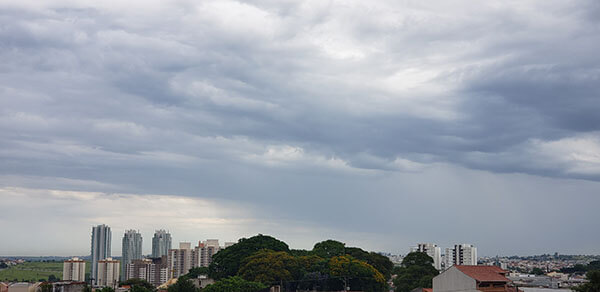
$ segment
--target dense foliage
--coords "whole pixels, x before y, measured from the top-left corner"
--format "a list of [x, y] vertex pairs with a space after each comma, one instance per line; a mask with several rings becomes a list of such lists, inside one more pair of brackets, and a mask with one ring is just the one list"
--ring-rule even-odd
[[190, 279], [198, 278], [201, 275], [208, 275], [209, 271], [208, 267], [194, 267], [189, 270], [187, 274], [184, 275], [184, 277], [186, 277]]
[[589, 271], [600, 270], [600, 260], [595, 260], [597, 261], [591, 261], [589, 264], [585, 265], [581, 264], [577, 264], [572, 267], [566, 267], [561, 269], [560, 271], [564, 273], [573, 273], [584, 274]]
[[260, 234], [258, 235], [247, 239], [242, 237], [236, 244], [218, 252], [213, 257], [212, 262], [209, 267], [209, 276], [214, 279], [218, 280], [223, 278], [237, 275], [244, 259], [263, 249], [267, 249], [275, 251], [280, 251], [289, 252], [289, 248], [287, 244], [272, 237]]
[[327, 241], [320, 242], [314, 245], [312, 252], [313, 254], [323, 258], [329, 258], [337, 256], [341, 256], [345, 254], [345, 244], [337, 241], [331, 240], [325, 240]]
[[370, 253], [358, 248], [346, 248], [344, 243], [332, 240], [328, 240], [317, 243], [311, 251], [301, 250], [290, 250], [286, 244], [274, 238], [262, 234], [254, 237], [241, 240], [237, 243], [219, 252], [214, 256], [208, 272], [210, 277], [217, 279], [221, 286], [236, 280], [235, 276], [249, 282], [259, 282], [267, 286], [280, 284], [284, 290], [294, 290], [298, 289], [323, 291], [328, 290], [341, 290], [346, 286], [353, 290], [374, 291], [384, 291], [387, 285], [386, 280], [390, 277], [393, 264], [385, 257], [375, 253]]
[[432, 288], [432, 278], [440, 273], [433, 267], [433, 259], [425, 253], [419, 252], [411, 252], [403, 259], [402, 266], [394, 269], [394, 273], [396, 277], [393, 282], [397, 292], [408, 292], [416, 288]]
[[125, 281], [120, 282], [120, 286], [125, 286], [123, 285], [131, 286], [131, 289], [135, 291], [142, 291], [140, 292], [147, 291], [154, 291], [155, 289], [153, 285], [145, 280], [136, 278], [132, 278]]
[[240, 277], [236, 276], [222, 279], [202, 289], [202, 292], [256, 292], [267, 289], [268, 286], [258, 282], [249, 281], [245, 280]]
[[591, 270], [586, 273], [586, 277], [589, 282], [574, 288], [575, 291], [582, 292], [600, 292], [600, 270]]
[[182, 277], [179, 277], [176, 283], [169, 286], [168, 288], [168, 292], [198, 292], [201, 290], [200, 289], [196, 287], [190, 279], [184, 276], [180, 276]]

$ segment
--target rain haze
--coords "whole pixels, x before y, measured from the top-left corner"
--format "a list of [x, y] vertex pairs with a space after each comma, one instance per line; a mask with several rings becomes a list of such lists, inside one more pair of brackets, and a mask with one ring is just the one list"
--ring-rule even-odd
[[600, 47], [600, 1], [272, 1], [134, 1], [0, 0], [0, 228], [2, 235], [0, 255], [89, 255], [91, 225], [108, 224], [113, 231], [113, 253], [120, 254], [120, 239], [125, 229], [141, 230], [147, 254], [154, 229], [169, 229], [175, 243], [213, 238], [228, 242], [260, 233], [272, 235], [293, 247], [310, 249], [316, 242], [331, 238], [369, 250], [404, 253], [417, 242], [434, 242], [443, 247], [458, 243], [475, 243], [480, 255], [600, 254]]

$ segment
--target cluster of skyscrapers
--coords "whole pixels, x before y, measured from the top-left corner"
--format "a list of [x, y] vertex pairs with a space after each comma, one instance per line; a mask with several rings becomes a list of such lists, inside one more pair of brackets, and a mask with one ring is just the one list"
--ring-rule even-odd
[[[212, 256], [221, 249], [234, 244], [227, 242], [224, 247], [219, 246], [219, 240], [213, 239], [199, 242], [194, 249], [189, 242], [181, 242], [178, 249], [173, 249], [171, 235], [166, 230], [156, 230], [152, 239], [152, 254], [145, 259], [142, 252], [143, 240], [141, 234], [135, 230], [125, 230], [122, 242], [122, 255], [120, 261], [111, 258], [111, 228], [105, 224], [92, 227], [91, 244], [91, 268], [90, 281], [93, 286], [101, 286], [116, 287], [118, 282], [133, 278], [143, 279], [156, 286], [164, 283], [171, 278], [176, 278], [187, 273], [193, 267], [208, 267], [212, 260]], [[64, 262], [63, 280], [77, 281], [81, 282], [85, 281], [85, 261], [75, 258]]]
[[418, 252], [423, 252], [430, 256], [433, 260], [433, 265], [436, 269], [441, 270], [447, 269], [454, 265], [477, 265], [477, 248], [471, 244], [455, 244], [453, 247], [445, 249], [445, 254], [441, 255], [441, 248], [432, 243], [420, 243], [415, 247], [411, 247], [411, 252], [417, 251]]

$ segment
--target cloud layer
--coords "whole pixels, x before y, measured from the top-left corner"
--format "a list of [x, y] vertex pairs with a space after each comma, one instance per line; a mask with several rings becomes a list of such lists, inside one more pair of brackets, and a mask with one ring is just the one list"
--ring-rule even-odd
[[[223, 200], [251, 206], [246, 217], [258, 220], [265, 229], [284, 232], [263, 222], [284, 221], [315, 232], [309, 240], [299, 240], [300, 247], [332, 232], [351, 241], [365, 235], [359, 242], [380, 250], [405, 251], [407, 245], [426, 240], [442, 242], [467, 241], [485, 245], [483, 254], [558, 250], [598, 253], [599, 236], [579, 244], [558, 241], [545, 249], [547, 228], [536, 225], [538, 240], [523, 248], [487, 234], [475, 235], [475, 230], [488, 230], [508, 222], [518, 226], [550, 216], [538, 204], [562, 214], [559, 232], [574, 232], [562, 223], [586, 226], [587, 222], [600, 219], [593, 211], [584, 217], [573, 201], [588, 206], [598, 203], [600, 172], [600, 22], [600, 5], [593, 1], [503, 1], [499, 2], [445, 1], [425, 4], [408, 1], [143, 1], [52, 1], [14, 1], [0, 4], [0, 138], [0, 182], [13, 193], [29, 190], [59, 190], [105, 194], [127, 193], [142, 201], [154, 194], [194, 200]], [[480, 211], [498, 205], [504, 207], [496, 214]], [[0, 214], [0, 220], [20, 227], [7, 216]], [[420, 225], [408, 224], [427, 213]], [[475, 220], [477, 215], [492, 217], [490, 221]], [[232, 229], [223, 237], [240, 236]]]

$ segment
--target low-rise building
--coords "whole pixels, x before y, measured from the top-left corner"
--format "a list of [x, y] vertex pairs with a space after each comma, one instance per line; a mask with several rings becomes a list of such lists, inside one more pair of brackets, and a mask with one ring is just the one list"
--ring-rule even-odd
[[82, 292], [87, 284], [84, 282], [62, 281], [60, 282], [55, 282], [51, 283], [53, 288], [52, 292]]
[[437, 276], [433, 278], [433, 292], [475, 292], [479, 291], [488, 292], [517, 292], [516, 288], [511, 284], [511, 280], [506, 277], [508, 272], [496, 266], [454, 265]]
[[37, 292], [38, 289], [41, 282], [36, 283], [18, 282], [17, 283], [13, 283], [8, 285], [7, 290], [9, 292]]

